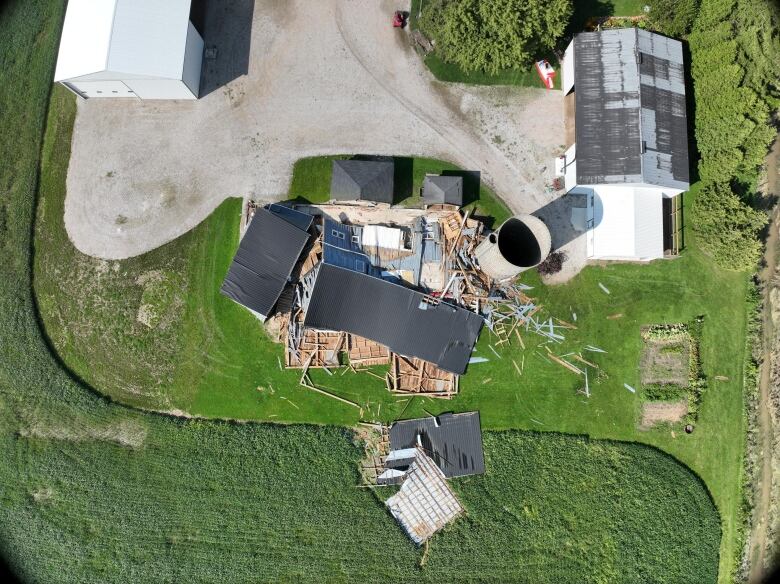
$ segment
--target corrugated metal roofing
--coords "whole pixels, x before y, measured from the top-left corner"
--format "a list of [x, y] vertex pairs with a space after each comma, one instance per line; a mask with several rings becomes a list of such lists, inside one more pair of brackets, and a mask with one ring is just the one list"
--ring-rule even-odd
[[484, 320], [476, 313], [442, 302], [434, 305], [424, 294], [391, 282], [329, 264], [323, 263], [319, 268], [306, 312], [304, 327], [349, 332], [388, 346], [391, 350], [402, 355], [419, 358], [434, 363], [443, 369], [458, 374], [464, 373]]
[[395, 422], [390, 429], [390, 444], [392, 450], [406, 449], [417, 445], [417, 437], [419, 434], [421, 445], [426, 453], [448, 477], [464, 476], [474, 474], [481, 474], [485, 472], [479, 412], [469, 412], [456, 414], [448, 413], [433, 417]]
[[191, 0], [69, 0], [58, 54], [55, 81], [69, 80], [104, 71], [132, 75], [173, 79], [181, 79], [183, 71]]
[[244, 235], [222, 286], [221, 291], [224, 295], [264, 317], [268, 316], [277, 302], [309, 238], [309, 233], [296, 227], [293, 223], [265, 208], [257, 210]]
[[283, 205], [273, 203], [265, 206], [266, 209], [283, 219], [284, 219], [294, 226], [304, 231], [308, 231], [313, 221], [313, 216]]
[[645, 183], [679, 189], [687, 189], [689, 185], [684, 73], [681, 42], [639, 29], [630, 28], [581, 33], [574, 38], [575, 128], [577, 151], [577, 183], [582, 185], [620, 183]]
[[394, 183], [394, 163], [390, 161], [360, 160], [334, 160], [332, 165], [331, 198], [339, 200], [364, 200], [389, 203], [393, 203]]
[[422, 196], [425, 203], [430, 204], [441, 204], [443, 203], [460, 206], [463, 204], [463, 178], [459, 176], [440, 176], [426, 176], [423, 181]]

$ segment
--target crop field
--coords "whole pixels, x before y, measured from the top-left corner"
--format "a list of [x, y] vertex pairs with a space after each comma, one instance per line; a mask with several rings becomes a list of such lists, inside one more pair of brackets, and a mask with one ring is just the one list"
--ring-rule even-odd
[[[252, 317], [216, 293], [237, 243], [238, 202], [228, 202], [191, 234], [146, 256], [125, 262], [94, 263], [70, 248], [60, 220], [74, 103], [65, 92], [56, 91], [46, 124], [46, 110], [63, 5], [45, 0], [14, 1], [0, 11], [1, 131], [16, 140], [0, 142], [0, 181], [7, 195], [0, 200], [0, 468], [0, 552], [27, 580], [44, 582], [249, 581], [472, 581], [481, 577], [505, 581], [710, 581], [728, 578], [739, 546], [740, 479], [744, 436], [741, 384], [747, 276], [718, 271], [693, 247], [680, 260], [644, 266], [591, 267], [569, 285], [546, 289], [531, 275], [527, 280], [551, 314], [579, 313], [577, 335], [566, 342], [599, 344], [609, 351], [597, 361], [606, 373], [587, 402], [576, 390], [581, 382], [552, 363], [527, 361], [522, 378], [513, 373], [514, 346], [468, 373], [457, 401], [398, 403], [367, 376], [316, 380], [366, 404], [365, 416], [387, 419], [430, 411], [480, 409], [486, 429], [518, 428], [588, 434], [594, 437], [647, 442], [673, 454], [704, 480], [662, 452], [645, 446], [546, 433], [489, 431], [484, 434], [489, 474], [454, 483], [469, 514], [433, 540], [424, 568], [417, 567], [421, 557], [369, 490], [356, 488], [359, 450], [345, 428], [174, 420], [112, 403], [97, 392], [132, 405], [235, 418], [351, 424], [358, 420], [353, 409], [308, 393], [275, 365], [279, 347], [268, 341]], [[728, 379], [708, 387], [692, 436], [637, 430], [638, 401], [621, 384], [637, 382], [641, 326], [648, 323], [687, 321], [701, 313], [707, 317], [701, 349], [704, 374]], [[46, 337], [41, 330], [32, 291], [32, 266]], [[31, 255], [37, 191], [40, 195], [33, 262]], [[485, 335], [477, 353], [488, 354]]]

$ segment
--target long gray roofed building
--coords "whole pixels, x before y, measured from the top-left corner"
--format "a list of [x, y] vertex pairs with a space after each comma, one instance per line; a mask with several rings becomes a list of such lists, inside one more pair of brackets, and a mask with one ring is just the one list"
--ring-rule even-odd
[[363, 200], [393, 204], [394, 184], [394, 163], [390, 161], [368, 160], [334, 160], [332, 166], [331, 195], [332, 199], [343, 200]]
[[687, 189], [689, 185], [685, 83], [682, 46], [679, 41], [635, 28], [579, 33], [574, 40], [575, 123], [577, 171], [577, 184], [645, 183], [672, 188]]
[[313, 220], [310, 216], [288, 208], [276, 205], [272, 205], [267, 208], [258, 208], [240, 243], [236, 254], [221, 288], [221, 293], [256, 313], [265, 319], [272, 311], [290, 278], [293, 271], [310, 236], [307, 230]]
[[464, 373], [484, 320], [471, 311], [442, 302], [436, 303], [424, 294], [394, 283], [338, 266], [321, 263], [307, 303], [304, 327], [349, 332], [385, 345], [398, 354], [422, 359], [433, 363], [442, 369], [457, 374]]
[[423, 201], [427, 204], [442, 204], [442, 203], [460, 206], [463, 204], [463, 178], [460, 176], [455, 176], [433, 175], [434, 176], [426, 176], [423, 181], [422, 192]]
[[485, 471], [479, 412], [457, 413], [448, 413], [433, 417], [400, 421], [394, 423], [390, 429], [390, 445], [391, 451], [401, 450], [418, 446], [417, 437], [420, 436], [420, 445], [428, 456], [435, 462], [448, 478], [475, 474], [481, 474]]

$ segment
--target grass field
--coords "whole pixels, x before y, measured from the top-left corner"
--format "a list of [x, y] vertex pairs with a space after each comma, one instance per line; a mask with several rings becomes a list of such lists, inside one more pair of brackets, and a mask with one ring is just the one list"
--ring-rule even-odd
[[[472, 581], [481, 575], [452, 569], [472, 565], [501, 581], [605, 581], [712, 581], [717, 570], [718, 519], [702, 484], [687, 470], [662, 453], [643, 447], [551, 434], [487, 432], [485, 438], [490, 475], [456, 483], [470, 515], [434, 541], [425, 569], [415, 567], [420, 556], [369, 492], [355, 488], [357, 451], [345, 429], [174, 420], [112, 404], [74, 380], [51, 353], [39, 329], [31, 289], [31, 239], [41, 144], [62, 4], [38, 0], [10, 3], [0, 16], [0, 58], [5, 82], [0, 89], [0, 131], [16, 139], [0, 143], [0, 181], [8, 195], [0, 200], [0, 451], [0, 543], [3, 555], [29, 581], [54, 582], [93, 581], [275, 580], [282, 581]], [[650, 442], [680, 458], [705, 480], [721, 514], [720, 577], [727, 581], [738, 545], [741, 461], [744, 436], [741, 403], [741, 356], [744, 351], [744, 275], [717, 272], [694, 249], [676, 262], [589, 269], [569, 286], [537, 290], [552, 313], [577, 308], [580, 339], [610, 350], [599, 363], [608, 373], [586, 405], [574, 391], [578, 383], [542, 360], [521, 379], [511, 377], [510, 351], [469, 374], [460, 399], [445, 405], [424, 401], [408, 405], [406, 415], [430, 409], [464, 409], [479, 405], [486, 428], [514, 427], [587, 433], [593, 436]], [[45, 147], [35, 253], [36, 283], [52, 342], [64, 344], [62, 357], [79, 376], [109, 379], [127, 342], [125, 374], [156, 350], [154, 335], [106, 322], [84, 332], [86, 350], [77, 348], [78, 337], [56, 334], [58, 311], [100, 315], [104, 307], [77, 303], [68, 298], [80, 285], [91, 294], [104, 285], [108, 304], [117, 295], [139, 305], [114, 316], [125, 325], [145, 302], [156, 316], [148, 321], [183, 343], [167, 349], [188, 357], [171, 370], [154, 368], [168, 359], [151, 360], [144, 375], [160, 376], [159, 398], [165, 383], [180, 384], [178, 375], [189, 375], [192, 393], [169, 396], [218, 416], [260, 411], [267, 419], [352, 423], [356, 415], [323, 398], [312, 399], [287, 376], [273, 395], [267, 389], [281, 373], [262, 359], [279, 350], [260, 335], [256, 322], [215, 292], [236, 244], [238, 205], [229, 201], [186, 239], [124, 266], [122, 262], [81, 269], [85, 258], [62, 252], [61, 198], [72, 106], [60, 91], [53, 102]], [[636, 400], [621, 387], [637, 375], [638, 327], [645, 322], [682, 321], [694, 312], [707, 314], [701, 352], [705, 373], [730, 378], [707, 391], [694, 435], [672, 437], [667, 429], [640, 434], [635, 429]], [[365, 376], [350, 391], [374, 399], [389, 399]], [[116, 341], [113, 352], [89, 346], [90, 337]], [[172, 289], [188, 286], [188, 302], [177, 304]], [[121, 398], [141, 402], [155, 397], [129, 392]], [[273, 400], [287, 391], [298, 408]], [[67, 280], [73, 267], [93, 279]], [[613, 292], [599, 295], [598, 281]], [[224, 354], [227, 339], [239, 345]], [[56, 291], [52, 269], [62, 278]], [[45, 262], [47, 254], [65, 263]], [[373, 403], [366, 416], [379, 414]], [[620, 310], [622, 319], [605, 319]]]

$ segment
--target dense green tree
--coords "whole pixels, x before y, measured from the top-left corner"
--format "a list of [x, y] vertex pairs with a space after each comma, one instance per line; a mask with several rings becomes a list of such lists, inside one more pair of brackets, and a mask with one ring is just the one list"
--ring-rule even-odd
[[700, 0], [652, 0], [649, 2], [650, 8], [649, 18], [653, 29], [674, 38], [683, 38], [690, 32], [696, 18], [698, 12]]
[[729, 269], [753, 269], [761, 255], [762, 245], [757, 236], [759, 232], [767, 223], [766, 214], [753, 209], [739, 198], [726, 184], [711, 183], [703, 188], [698, 195], [693, 206], [694, 224], [699, 246], [713, 257], [718, 264]]
[[422, 29], [434, 39], [437, 53], [445, 61], [456, 64], [466, 71], [483, 71], [494, 74], [503, 69], [517, 67], [527, 68], [531, 61], [552, 49], [565, 30], [572, 12], [572, 0], [430, 0], [424, 4], [420, 25]]

